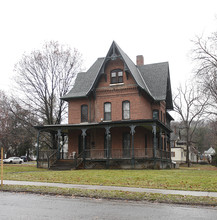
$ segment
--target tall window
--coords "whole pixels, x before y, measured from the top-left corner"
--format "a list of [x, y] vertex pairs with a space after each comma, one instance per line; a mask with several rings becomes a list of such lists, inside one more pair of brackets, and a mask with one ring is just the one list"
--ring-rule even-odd
[[157, 110], [153, 110], [153, 119], [159, 119], [159, 111]]
[[82, 105], [81, 108], [81, 122], [88, 122], [88, 106], [86, 105]]
[[119, 83], [122, 83], [123, 81], [123, 71], [121, 70], [112, 70], [110, 74], [111, 78], [111, 82], [110, 80], [111, 84]]
[[122, 118], [125, 119], [130, 119], [130, 102], [128, 101], [123, 101], [122, 104]]
[[107, 120], [105, 121], [110, 120], [111, 120], [111, 103], [110, 102], [106, 102], [105, 104], [104, 102], [104, 120]]

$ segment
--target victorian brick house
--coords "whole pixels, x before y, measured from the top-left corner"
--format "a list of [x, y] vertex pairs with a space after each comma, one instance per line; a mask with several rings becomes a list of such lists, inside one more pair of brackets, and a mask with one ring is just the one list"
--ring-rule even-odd
[[36, 128], [40, 131], [51, 129], [57, 132], [59, 136], [63, 133], [68, 134], [68, 148], [69, 158], [75, 162], [73, 166], [77, 167], [90, 168], [104, 167], [111, 168], [127, 168], [166, 167], [171, 166], [170, 130], [170, 122], [172, 119], [168, 111], [173, 109], [172, 97], [170, 81], [169, 66], [168, 62], [144, 65], [143, 60], [143, 56], [137, 56], [137, 64], [135, 65], [132, 61], [114, 41], [105, 57], [97, 59], [87, 72], [78, 73], [73, 89], [67, 94], [62, 99], [68, 102], [68, 125], [61, 125], [39, 126]]

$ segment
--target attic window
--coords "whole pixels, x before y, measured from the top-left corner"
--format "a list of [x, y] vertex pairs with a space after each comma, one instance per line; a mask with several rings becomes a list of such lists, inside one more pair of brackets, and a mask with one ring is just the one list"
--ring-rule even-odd
[[111, 84], [119, 83], [123, 83], [123, 71], [119, 69], [115, 70], [112, 70], [110, 74], [110, 80]]

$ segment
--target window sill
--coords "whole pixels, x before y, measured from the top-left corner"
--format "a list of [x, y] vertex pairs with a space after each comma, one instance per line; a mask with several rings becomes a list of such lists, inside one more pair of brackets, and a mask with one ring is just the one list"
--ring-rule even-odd
[[115, 84], [110, 84], [111, 88], [113, 86], [121, 86], [125, 84], [123, 83], [113, 83]]

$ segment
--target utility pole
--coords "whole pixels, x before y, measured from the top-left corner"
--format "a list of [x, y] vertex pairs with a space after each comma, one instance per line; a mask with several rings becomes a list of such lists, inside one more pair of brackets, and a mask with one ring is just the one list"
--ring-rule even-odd
[[3, 147], [1, 147], [1, 187], [3, 187]]

